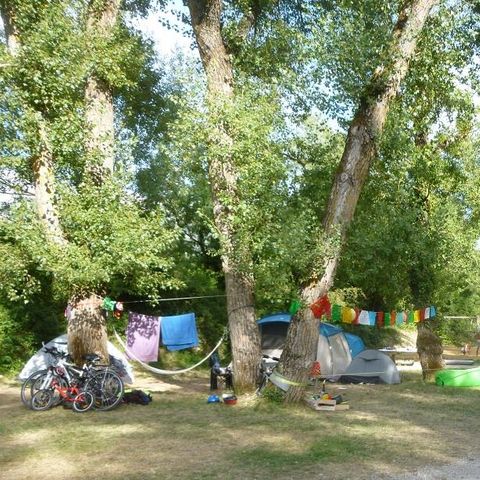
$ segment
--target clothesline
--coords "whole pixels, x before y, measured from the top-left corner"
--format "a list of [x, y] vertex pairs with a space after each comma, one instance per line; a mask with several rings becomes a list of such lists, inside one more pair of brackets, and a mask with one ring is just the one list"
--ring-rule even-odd
[[206, 295], [200, 296], [178, 297], [167, 298], [153, 299], [148, 299], [132, 301], [122, 301], [121, 303], [125, 304], [146, 303], [153, 303], [171, 301], [188, 300], [192, 299], [213, 298], [226, 297], [226, 295], [222, 294], [223, 295], [218, 294], [220, 295]]

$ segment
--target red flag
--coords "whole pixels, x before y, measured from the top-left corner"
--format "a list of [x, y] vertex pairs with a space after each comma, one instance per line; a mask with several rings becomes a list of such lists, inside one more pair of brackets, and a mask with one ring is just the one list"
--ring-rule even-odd
[[377, 312], [377, 319], [376, 317], [377, 322], [376, 322], [378, 327], [384, 327], [384, 313], [383, 311], [381, 312]]
[[317, 299], [312, 305], [311, 303], [310, 308], [316, 318], [321, 318], [323, 314], [324, 315], [331, 316], [331, 305], [330, 303], [327, 295], [325, 295]]

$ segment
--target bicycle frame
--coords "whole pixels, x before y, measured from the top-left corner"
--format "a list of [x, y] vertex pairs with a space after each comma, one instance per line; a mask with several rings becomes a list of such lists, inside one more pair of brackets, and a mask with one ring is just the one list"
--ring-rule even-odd
[[[80, 380], [88, 376], [88, 374], [93, 368], [91, 364], [85, 363], [81, 368], [77, 367], [61, 358], [56, 357], [56, 364], [48, 367], [48, 372], [39, 389], [47, 389], [51, 387], [58, 391], [62, 398], [69, 401], [74, 401], [70, 399], [68, 393], [75, 393], [75, 395], [80, 393], [78, 385], [74, 385], [75, 376]], [[67, 382], [67, 387], [61, 387], [58, 382], [53, 383], [55, 379], [55, 374], [65, 378]]]

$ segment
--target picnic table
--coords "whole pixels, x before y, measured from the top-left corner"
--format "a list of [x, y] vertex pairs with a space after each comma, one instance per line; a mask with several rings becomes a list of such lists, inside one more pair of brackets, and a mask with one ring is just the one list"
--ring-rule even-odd
[[401, 354], [417, 354], [417, 349], [412, 347], [398, 348], [394, 348], [384, 347], [386, 348], [379, 349], [379, 351], [388, 354], [395, 363], [396, 359], [396, 355]]

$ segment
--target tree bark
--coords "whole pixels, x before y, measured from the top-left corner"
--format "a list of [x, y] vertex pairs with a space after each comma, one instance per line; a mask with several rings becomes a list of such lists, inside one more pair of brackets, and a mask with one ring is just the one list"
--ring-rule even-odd
[[34, 155], [32, 163], [34, 177], [35, 199], [37, 215], [44, 227], [46, 233], [49, 240], [59, 245], [64, 245], [66, 242], [61, 228], [59, 214], [55, 202], [55, 180], [54, 175], [52, 150], [50, 145], [46, 122], [43, 118], [40, 112], [33, 112], [36, 119], [38, 130], [38, 152]]
[[82, 365], [85, 360], [85, 355], [94, 353], [100, 356], [103, 364], [109, 364], [109, 359], [108, 348], [107, 344], [108, 340], [106, 324], [106, 320], [102, 308], [102, 301], [97, 295], [91, 295], [90, 296], [71, 302], [67, 318], [68, 322], [67, 330], [68, 348], [70, 354], [77, 365]]
[[[100, 184], [113, 173], [114, 167], [114, 112], [112, 87], [93, 70], [87, 80], [85, 90], [85, 117], [87, 125], [87, 132], [86, 149], [88, 157], [86, 174], [96, 183]], [[91, 0], [88, 7], [86, 27], [86, 33], [90, 40], [90, 44], [94, 44], [97, 39], [107, 40], [112, 34], [118, 19], [120, 7], [120, 0]]]
[[422, 370], [422, 376], [425, 381], [429, 381], [434, 380], [436, 372], [444, 368], [445, 364], [443, 357], [443, 349], [441, 340], [435, 332], [431, 329], [428, 321], [422, 321], [417, 324], [417, 329], [418, 333], [417, 338], [417, 350]]
[[[65, 243], [58, 212], [55, 202], [55, 182], [53, 164], [53, 154], [49, 139], [47, 122], [41, 112], [33, 109], [29, 105], [24, 105], [25, 111], [35, 123], [37, 137], [31, 142], [32, 154], [31, 161], [34, 180], [35, 202], [37, 216], [44, 228], [45, 235], [53, 243], [61, 245]], [[1, 15], [4, 25], [7, 48], [9, 53], [13, 57], [17, 56], [20, 48], [19, 34], [15, 21], [15, 12], [11, 2], [1, 1], [0, 6]]]
[[[256, 323], [254, 307], [254, 283], [253, 278], [239, 270], [234, 254], [237, 250], [234, 227], [232, 222], [234, 213], [231, 206], [238, 203], [238, 194], [237, 175], [231, 152], [235, 141], [224, 122], [219, 120], [210, 136], [210, 145], [221, 145], [226, 155], [209, 155], [209, 178], [213, 202], [214, 221], [220, 238], [222, 253], [222, 266], [225, 277], [227, 300], [228, 320], [232, 349], [235, 388], [241, 391], [254, 389], [258, 378], [261, 354], [259, 332]], [[193, 28], [203, 67], [207, 78], [208, 100], [211, 115], [215, 114], [221, 118], [222, 107], [232, 101], [234, 94], [234, 76], [231, 61], [222, 37], [221, 17], [222, 7], [222, 0], [189, 0], [188, 4]]]
[[[280, 364], [284, 374], [289, 379], [302, 385], [306, 383], [315, 346], [318, 341], [318, 320], [310, 313], [309, 305], [317, 298], [328, 292], [333, 283], [341, 251], [341, 245], [353, 216], [363, 186], [376, 151], [376, 143], [383, 130], [390, 105], [397, 94], [401, 83], [406, 74], [420, 34], [431, 9], [439, 0], [408, 0], [403, 3], [397, 22], [393, 30], [389, 50], [388, 63], [379, 66], [374, 73], [368, 85], [360, 105], [350, 125], [343, 154], [334, 179], [324, 220], [324, 230], [334, 246], [332, 255], [326, 260], [321, 278], [314, 274], [300, 293], [304, 307], [293, 318], [287, 335], [286, 344]], [[290, 386], [286, 396], [286, 402], [298, 402], [303, 398], [305, 390], [304, 386]]]
[[19, 49], [19, 43], [18, 32], [15, 23], [15, 14], [12, 4], [7, 0], [1, 0], [0, 5], [1, 15], [4, 26], [7, 48], [11, 56], [16, 56]]

